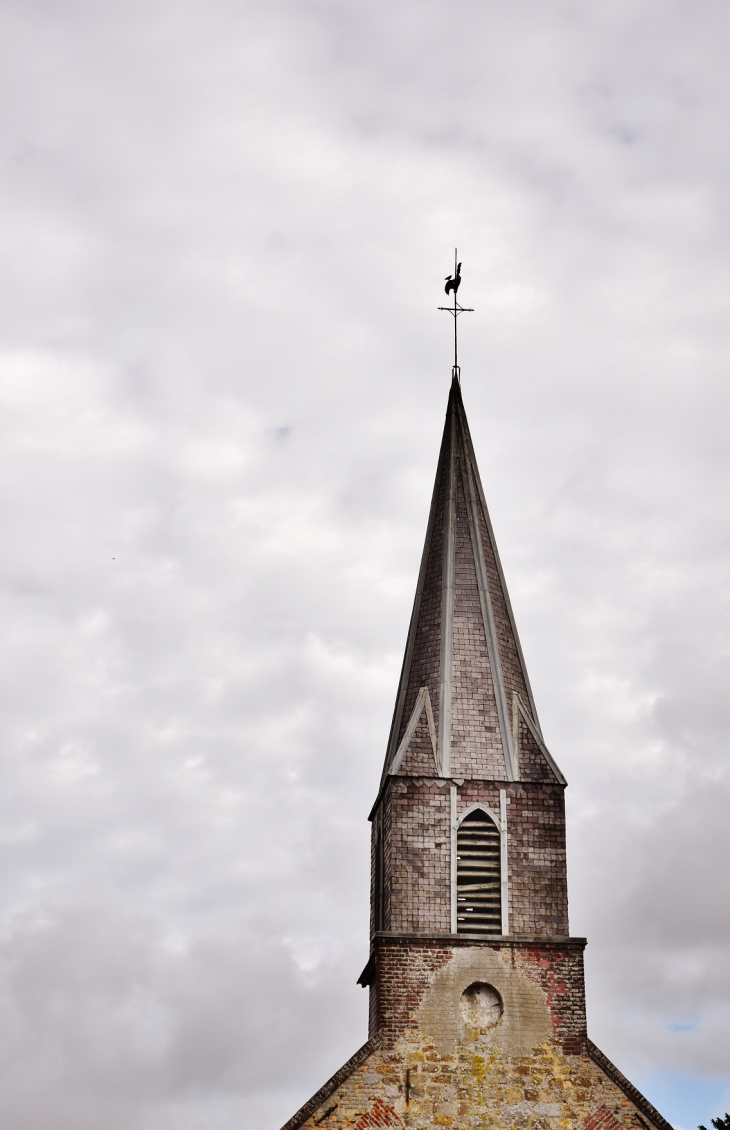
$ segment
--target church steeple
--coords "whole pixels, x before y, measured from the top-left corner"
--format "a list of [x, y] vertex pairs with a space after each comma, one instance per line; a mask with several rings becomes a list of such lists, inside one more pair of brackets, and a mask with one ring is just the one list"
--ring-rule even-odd
[[422, 560], [383, 774], [416, 773], [461, 777], [510, 781], [550, 777], [564, 784], [564, 779], [543, 744], [539, 723], [476, 462], [458, 378], [453, 377]]
[[371, 814], [373, 833], [372, 933], [467, 934], [474, 936], [565, 936], [568, 932], [564, 807], [565, 780], [547, 749], [542, 737], [475, 458], [457, 374], [452, 380], [422, 560], [379, 794]]
[[288, 1122], [283, 1130], [358, 1130], [477, 1126], [501, 1130], [540, 1130], [549, 1124], [573, 1130], [672, 1130], [668, 1123], [587, 1037], [583, 964], [584, 938], [569, 937], [565, 839], [564, 778], [546, 749], [540, 729], [472, 447], [455, 365], [425, 544], [381, 785], [372, 812], [371, 954], [358, 982], [370, 991], [370, 1039]]

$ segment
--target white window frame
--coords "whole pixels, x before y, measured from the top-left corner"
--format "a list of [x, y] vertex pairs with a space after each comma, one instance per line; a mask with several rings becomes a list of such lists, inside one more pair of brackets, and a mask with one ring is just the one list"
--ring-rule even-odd
[[507, 795], [505, 788], [499, 790], [500, 811], [498, 816], [487, 804], [475, 802], [458, 815], [458, 789], [453, 784], [450, 789], [450, 815], [451, 835], [450, 876], [450, 916], [451, 934], [457, 934], [457, 835], [459, 826], [468, 815], [476, 810], [483, 810], [496, 825], [500, 835], [500, 891], [502, 935], [509, 935], [509, 891], [508, 858]]

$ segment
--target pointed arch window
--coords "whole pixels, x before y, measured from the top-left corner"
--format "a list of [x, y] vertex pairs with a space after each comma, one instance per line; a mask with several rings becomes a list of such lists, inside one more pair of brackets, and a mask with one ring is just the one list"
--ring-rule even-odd
[[457, 865], [456, 870], [456, 903], [457, 933], [497, 935], [502, 933], [501, 881], [501, 842], [499, 829], [487, 812], [480, 808], [476, 808], [467, 814], [458, 826], [456, 840]]

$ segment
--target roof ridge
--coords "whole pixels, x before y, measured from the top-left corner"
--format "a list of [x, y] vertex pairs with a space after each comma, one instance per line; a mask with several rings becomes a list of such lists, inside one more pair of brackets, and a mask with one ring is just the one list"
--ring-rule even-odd
[[359, 1066], [380, 1046], [380, 1037], [376, 1034], [367, 1041], [284, 1125], [280, 1130], [297, 1130], [337, 1088]]

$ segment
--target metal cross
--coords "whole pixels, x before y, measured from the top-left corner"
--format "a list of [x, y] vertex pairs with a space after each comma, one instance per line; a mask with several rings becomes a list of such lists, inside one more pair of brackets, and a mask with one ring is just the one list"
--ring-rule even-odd
[[460, 314], [466, 312], [474, 312], [472, 308], [462, 307], [457, 301], [457, 293], [461, 280], [461, 263], [457, 262], [458, 254], [455, 248], [455, 261], [454, 276], [447, 276], [445, 289], [447, 294], [452, 290], [454, 295], [454, 307], [439, 307], [439, 311], [446, 311], [453, 315], [454, 321], [454, 364], [452, 370], [452, 378], [460, 379], [460, 369], [458, 362], [457, 319]]

